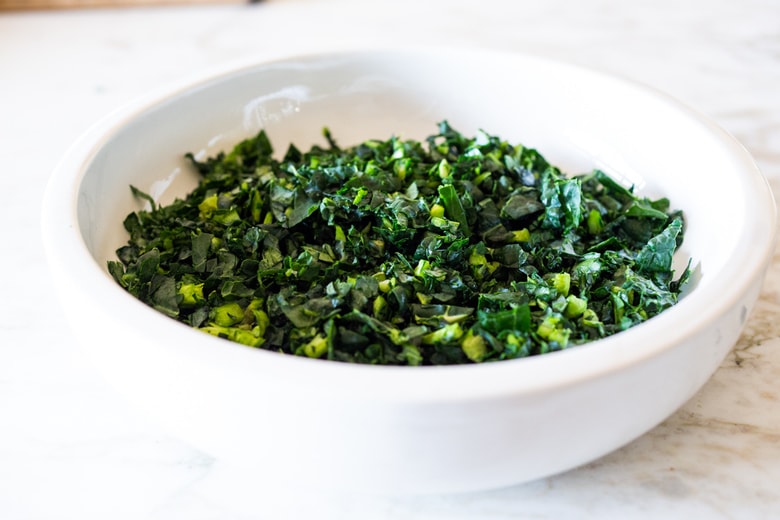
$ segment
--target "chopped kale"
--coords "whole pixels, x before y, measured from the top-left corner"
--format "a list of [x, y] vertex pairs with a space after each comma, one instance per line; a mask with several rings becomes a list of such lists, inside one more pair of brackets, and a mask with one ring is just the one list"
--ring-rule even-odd
[[124, 223], [130, 239], [107, 264], [109, 272], [128, 292], [161, 312], [202, 331], [246, 345], [299, 356], [368, 364], [426, 365], [483, 362], [524, 357], [565, 349], [619, 332], [651, 318], [676, 303], [689, 269], [673, 280], [672, 257], [682, 241], [684, 226], [681, 212], [670, 211], [668, 199], [644, 199], [600, 171], [568, 177], [532, 149], [512, 144], [481, 131], [469, 139], [442, 121], [438, 133], [421, 142], [393, 137], [341, 149], [327, 129], [322, 132], [329, 145], [302, 152], [292, 144], [281, 161], [274, 158], [271, 142], [264, 132], [202, 162], [186, 154], [203, 179], [193, 192], [167, 206], [156, 205], [150, 196], [131, 186], [132, 194], [151, 204], [149, 209], [129, 214]]

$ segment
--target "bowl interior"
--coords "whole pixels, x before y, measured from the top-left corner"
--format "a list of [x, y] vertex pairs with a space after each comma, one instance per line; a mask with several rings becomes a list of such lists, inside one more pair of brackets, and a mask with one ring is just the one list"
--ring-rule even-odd
[[[553, 164], [572, 174], [599, 168], [649, 197], [665, 196], [686, 215], [686, 239], [674, 262], [680, 272], [690, 258], [697, 273], [680, 304], [648, 323], [642, 339], [632, 330], [617, 336], [642, 344], [655, 335], [682, 334], [706, 323], [705, 309], [713, 300], [727, 306], [747, 279], [754, 277], [764, 261], [761, 253], [752, 260], [746, 249], [752, 242], [766, 247], [773, 223], [772, 203], [764, 182], [744, 150], [721, 130], [676, 102], [647, 88], [580, 68], [513, 54], [391, 51], [305, 57], [246, 67], [196, 83], [114, 118], [96, 130], [97, 137], [75, 167], [80, 177], [73, 185], [78, 231], [95, 266], [107, 277], [105, 265], [127, 238], [121, 223], [126, 215], [144, 205], [131, 195], [130, 184], [150, 194], [162, 204], [193, 189], [198, 179], [183, 156], [189, 151], [202, 158], [230, 148], [234, 143], [265, 129], [280, 156], [292, 142], [302, 149], [314, 143], [325, 144], [320, 131], [326, 125], [342, 146], [392, 135], [420, 139], [435, 132], [437, 122], [447, 119], [453, 127], [469, 135], [479, 129], [537, 149]], [[574, 365], [554, 376], [562, 380], [578, 370]]]
[[[474, 59], [418, 54], [388, 53], [300, 59], [251, 68], [204, 82], [150, 107], [109, 134], [86, 166], [79, 190], [78, 219], [81, 233], [94, 260], [102, 266], [126, 240], [121, 222], [128, 213], [143, 206], [129, 192], [131, 183], [163, 204], [193, 188], [198, 179], [182, 155], [191, 151], [200, 159], [229, 148], [239, 140], [265, 129], [280, 155], [290, 142], [302, 147], [324, 142], [320, 131], [327, 125], [341, 145], [353, 144], [369, 138], [385, 138], [391, 135], [420, 139], [435, 132], [437, 122], [446, 119], [457, 129], [470, 134], [478, 129], [535, 148], [568, 173], [581, 173], [598, 167], [649, 197], [665, 196], [686, 213], [688, 228], [684, 247], [677, 256], [681, 264], [690, 257], [701, 266], [701, 285], [729, 259], [745, 222], [745, 187], [732, 179], [735, 165], [730, 152], [717, 145], [718, 136], [700, 130], [703, 123], [680, 113], [677, 105], [640, 89], [583, 70], [510, 56]], [[484, 70], [503, 70], [500, 76], [487, 80]]]

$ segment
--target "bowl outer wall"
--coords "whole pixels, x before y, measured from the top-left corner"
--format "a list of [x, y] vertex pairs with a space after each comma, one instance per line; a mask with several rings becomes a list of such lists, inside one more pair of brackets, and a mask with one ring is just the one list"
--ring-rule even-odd
[[[73, 328], [100, 371], [132, 401], [159, 419], [170, 431], [217, 456], [271, 470], [272, 475], [294, 480], [302, 477], [342, 488], [399, 492], [463, 491], [506, 485], [562, 471], [609, 452], [651, 428], [681, 405], [707, 380], [736, 340], [759, 291], [774, 243], [774, 202], [763, 178], [744, 149], [712, 123], [651, 90], [585, 70], [514, 54], [470, 53], [464, 57], [492, 65], [505, 62], [511, 71], [572, 81], [589, 93], [611, 88], [623, 96], [622, 103], [645, 102], [650, 108], [636, 111], [645, 117], [666, 109], [689, 137], [699, 135], [706, 146], [718, 145], [727, 179], [734, 175], [735, 191], [743, 200], [727, 246], [728, 257], [711, 272], [705, 265], [701, 283], [675, 309], [627, 332], [595, 344], [541, 357], [479, 366], [408, 368], [355, 366], [288, 357], [229, 344], [178, 324], [133, 300], [112, 281], [96, 258], [95, 237], [82, 236], [84, 206], [95, 202], [78, 194], [86, 170], [126, 124], [150, 119], [149, 112], [190, 95], [178, 88], [160, 103], [152, 99], [122, 110], [98, 125], [69, 152], [52, 177], [44, 204], [44, 241], [52, 269]], [[449, 53], [404, 55], [400, 53], [348, 54], [335, 59], [358, 63], [392, 61], [395, 68], [415, 59], [418, 66], [455, 59]], [[578, 130], [564, 127], [564, 142], [607, 164], [632, 164], [602, 141], [584, 140]], [[332, 59], [315, 57], [280, 63], [279, 70], [314, 68], [327, 71]], [[569, 105], [583, 101], [564, 89]], [[377, 80], [375, 69], [366, 88], [369, 92]], [[272, 118], [258, 123], [274, 129]], [[251, 67], [236, 74], [253, 74]], [[218, 76], [216, 83], [234, 76]], [[206, 92], [214, 83], [199, 86]], [[608, 121], [614, 114], [600, 114]]]

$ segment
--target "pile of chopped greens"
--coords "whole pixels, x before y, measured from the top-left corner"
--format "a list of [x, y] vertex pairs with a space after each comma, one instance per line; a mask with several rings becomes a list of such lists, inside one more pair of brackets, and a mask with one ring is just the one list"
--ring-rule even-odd
[[690, 269], [674, 281], [671, 260], [684, 235], [682, 213], [669, 210], [669, 200], [641, 198], [600, 171], [567, 178], [533, 149], [511, 144], [481, 131], [469, 139], [442, 121], [437, 132], [422, 142], [392, 137], [341, 149], [325, 128], [326, 147], [315, 146], [305, 153], [291, 144], [282, 160], [272, 158], [272, 146], [264, 132], [202, 162], [186, 154], [203, 178], [193, 193], [166, 206], [157, 206], [149, 196], [133, 187], [133, 194], [151, 203], [151, 208], [129, 214], [123, 223], [131, 239], [107, 265], [113, 278], [132, 295], [165, 314], [205, 332], [243, 344], [284, 353], [346, 362], [398, 365], [439, 365], [513, 359], [569, 348], [628, 329], [675, 304]]

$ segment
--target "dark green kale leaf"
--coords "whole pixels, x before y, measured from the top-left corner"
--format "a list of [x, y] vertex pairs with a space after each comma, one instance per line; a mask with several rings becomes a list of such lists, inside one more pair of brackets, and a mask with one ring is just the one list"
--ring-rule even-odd
[[682, 213], [671, 211], [668, 199], [645, 199], [599, 170], [579, 176], [565, 176], [534, 149], [510, 143], [482, 131], [468, 138], [444, 121], [438, 132], [421, 142], [396, 138], [368, 140], [342, 149], [326, 128], [322, 133], [328, 145], [303, 151], [291, 144], [281, 161], [273, 157], [273, 146], [264, 132], [202, 162], [186, 154], [203, 179], [189, 195], [163, 207], [135, 186], [130, 191], [149, 206], [123, 220], [129, 240], [108, 263], [108, 272], [128, 292], [166, 315], [213, 335], [250, 346], [295, 355], [353, 363], [419, 365], [485, 362], [518, 358], [565, 349], [613, 334], [647, 320], [675, 304], [691, 269], [673, 280], [672, 259], [684, 236]]

